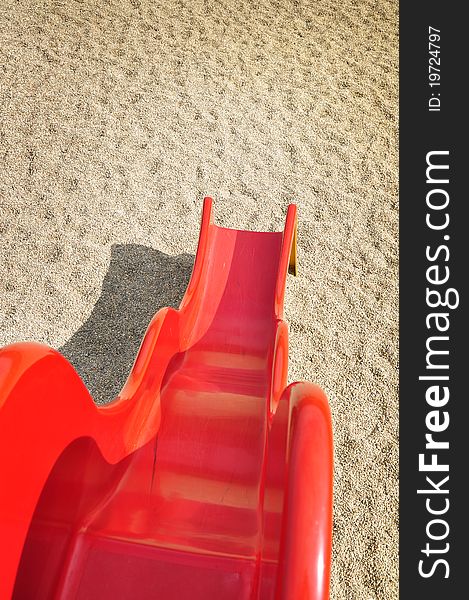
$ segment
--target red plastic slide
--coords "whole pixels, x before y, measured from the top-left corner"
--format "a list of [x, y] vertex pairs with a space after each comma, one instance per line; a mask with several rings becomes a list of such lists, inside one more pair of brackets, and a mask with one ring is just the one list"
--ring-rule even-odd
[[163, 308], [151, 321], [127, 382], [119, 396], [107, 406], [96, 406], [78, 375], [64, 357], [48, 347], [32, 343], [15, 344], [0, 350], [0, 598], [39, 599], [210, 599], [295, 600], [328, 598], [331, 542], [332, 489], [332, 438], [329, 408], [322, 390], [310, 383], [295, 383], [286, 387], [288, 351], [287, 326], [282, 319], [286, 274], [296, 263], [296, 206], [289, 206], [284, 232], [262, 233], [219, 228], [212, 221], [212, 199], [205, 198], [197, 256], [190, 282], [179, 309]]

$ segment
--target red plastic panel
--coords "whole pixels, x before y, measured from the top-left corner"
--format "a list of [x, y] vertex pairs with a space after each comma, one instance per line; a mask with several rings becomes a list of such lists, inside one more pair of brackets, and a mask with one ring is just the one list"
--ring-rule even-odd
[[191, 280], [179, 310], [164, 309], [152, 320], [127, 382], [117, 400], [105, 407], [96, 407], [80, 379], [66, 360], [53, 350], [34, 344], [16, 344], [0, 351], [0, 554], [1, 564], [0, 597], [33, 598], [158, 598], [327, 599], [330, 563], [332, 487], [332, 438], [329, 410], [323, 392], [310, 384], [294, 384], [287, 388], [288, 330], [282, 319], [285, 283], [296, 220], [296, 208], [290, 205], [284, 233], [257, 233], [220, 228], [212, 222], [212, 199], [205, 198], [198, 250]]

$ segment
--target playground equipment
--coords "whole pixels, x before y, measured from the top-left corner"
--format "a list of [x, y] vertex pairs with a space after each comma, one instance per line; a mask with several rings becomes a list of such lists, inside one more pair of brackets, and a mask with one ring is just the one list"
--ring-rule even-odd
[[288, 332], [282, 317], [287, 270], [296, 271], [296, 206], [289, 205], [284, 232], [259, 233], [222, 228], [213, 223], [211, 198], [205, 198], [199, 242], [191, 280], [179, 309], [162, 308], [151, 321], [126, 384], [117, 398], [106, 406], [96, 406], [74, 368], [56, 351], [35, 343], [14, 344], [0, 350], [0, 599], [108, 599], [325, 600], [328, 596], [331, 541], [332, 489], [332, 435], [328, 402], [319, 387], [308, 383], [287, 384]]

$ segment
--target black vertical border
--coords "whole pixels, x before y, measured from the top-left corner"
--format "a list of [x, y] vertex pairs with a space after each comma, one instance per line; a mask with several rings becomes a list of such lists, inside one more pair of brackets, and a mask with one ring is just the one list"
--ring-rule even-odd
[[[431, 0], [424, 3], [400, 3], [400, 332], [400, 597], [404, 599], [424, 598], [428, 600], [469, 597], [467, 586], [469, 576], [467, 527], [469, 468], [469, 424], [468, 415], [469, 395], [465, 378], [469, 371], [469, 315], [467, 311], [468, 246], [469, 242], [469, 196], [466, 181], [469, 175], [468, 155], [469, 131], [467, 114], [469, 101], [464, 92], [467, 87], [469, 53], [463, 51], [469, 40], [468, 22], [463, 19], [464, 3], [438, 2]], [[443, 453], [450, 463], [449, 496], [450, 508], [445, 517], [450, 527], [448, 538], [440, 543], [441, 548], [447, 541], [450, 545], [448, 553], [433, 556], [447, 558], [450, 568], [449, 579], [444, 579], [444, 568], [437, 568], [433, 576], [425, 579], [418, 574], [418, 562], [426, 556], [421, 551], [428, 541], [438, 548], [438, 543], [427, 539], [425, 528], [431, 517], [425, 509], [425, 498], [416, 492], [425, 485], [425, 475], [418, 471], [418, 455], [425, 450], [425, 416], [430, 409], [425, 400], [426, 383], [417, 379], [425, 371], [426, 341], [429, 334], [424, 320], [429, 310], [426, 305], [426, 270], [429, 265], [425, 256], [426, 245], [436, 246], [446, 242], [450, 250], [450, 287], [456, 288], [460, 295], [460, 306], [455, 310], [449, 310], [451, 323], [449, 331], [450, 399], [447, 408], [450, 415], [450, 427], [440, 438], [449, 440], [450, 448]], [[429, 189], [425, 176], [427, 151], [449, 150], [449, 160], [450, 226], [444, 233], [450, 235], [450, 241], [443, 242], [443, 232], [432, 232], [426, 225], [426, 195]], [[441, 112], [429, 112], [427, 108], [431, 92], [428, 83], [428, 26], [441, 29]], [[442, 474], [435, 473], [435, 480], [441, 479]]]

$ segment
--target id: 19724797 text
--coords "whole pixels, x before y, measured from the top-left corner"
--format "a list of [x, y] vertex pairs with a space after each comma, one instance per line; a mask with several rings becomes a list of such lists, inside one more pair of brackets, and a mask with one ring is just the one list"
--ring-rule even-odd
[[428, 31], [428, 51], [429, 55], [428, 62], [428, 81], [430, 89], [430, 96], [428, 102], [428, 110], [431, 112], [439, 112], [441, 109], [440, 86], [441, 75], [440, 72], [440, 30], [433, 27], [429, 26]]

